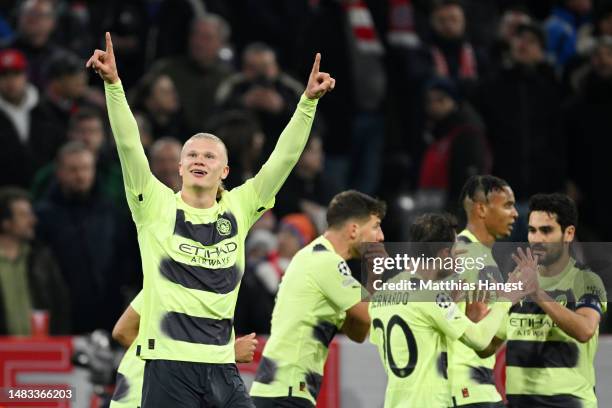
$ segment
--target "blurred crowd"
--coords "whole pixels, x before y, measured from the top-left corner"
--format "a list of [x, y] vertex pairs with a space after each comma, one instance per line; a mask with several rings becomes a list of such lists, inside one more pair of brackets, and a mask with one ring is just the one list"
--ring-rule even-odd
[[182, 142], [200, 130], [217, 134], [227, 145], [231, 170], [225, 187], [235, 187], [256, 173], [271, 151], [300, 98], [315, 52], [322, 52], [322, 69], [337, 78], [337, 89], [320, 103], [313, 133], [299, 162], [278, 195], [275, 208], [261, 218], [247, 241], [247, 262], [235, 320], [237, 333], [267, 333], [277, 287], [291, 256], [325, 229], [325, 208], [333, 194], [350, 187], [385, 199], [391, 208], [383, 227], [388, 241], [407, 240], [406, 223], [421, 210], [444, 209], [456, 213], [459, 190], [469, 175], [491, 173], [510, 182], [521, 218], [512, 239], [525, 241], [527, 200], [533, 193], [561, 191], [570, 194], [581, 208], [578, 236], [582, 241], [612, 241], [612, 219], [606, 210], [612, 191], [605, 186], [612, 167], [605, 141], [612, 133], [612, 1], [582, 0], [231, 0], [107, 0], [103, 2], [78, 0], [1, 0], [0, 5], [0, 334], [30, 334], [29, 316], [32, 310], [48, 310], [51, 334], [86, 333], [100, 327], [108, 330], [143, 283], [136, 236], [124, 195], [121, 171], [106, 116], [102, 81], [83, 66], [94, 49], [103, 47], [104, 31], [112, 32], [119, 73], [137, 121], [153, 174], [176, 192], [181, 188], [177, 168]]

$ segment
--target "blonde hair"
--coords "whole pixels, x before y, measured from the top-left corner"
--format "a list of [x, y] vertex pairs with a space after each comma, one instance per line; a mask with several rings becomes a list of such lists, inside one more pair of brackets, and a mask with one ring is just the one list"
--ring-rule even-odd
[[[211, 140], [223, 146], [225, 152], [226, 160], [228, 160], [228, 153], [227, 148], [224, 142], [217, 136], [210, 133], [197, 133], [190, 137], [183, 145], [181, 152], [181, 157], [182, 157], [186, 146], [190, 141], [195, 140]], [[220, 200], [225, 189], [222, 181], [221, 181], [218, 188], [216, 195], [216, 200], [218, 201]]]

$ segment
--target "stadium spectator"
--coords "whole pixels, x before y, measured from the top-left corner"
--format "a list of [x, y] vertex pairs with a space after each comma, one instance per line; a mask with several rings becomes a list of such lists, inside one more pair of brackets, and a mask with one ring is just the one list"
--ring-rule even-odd
[[227, 44], [230, 36], [230, 28], [226, 21], [220, 17], [212, 14], [208, 14], [193, 21], [189, 38], [187, 55], [176, 56], [161, 60], [155, 64], [151, 71], [157, 74], [167, 74], [175, 84], [180, 100], [184, 107], [185, 121], [190, 135], [205, 130], [206, 123], [210, 118], [214, 103], [215, 94], [220, 83], [232, 73], [232, 68], [220, 59], [220, 49]]
[[151, 125], [151, 135], [154, 141], [162, 137], [169, 137], [185, 139], [189, 136], [185, 127], [181, 110], [181, 106], [174, 83], [168, 75], [161, 74], [150, 73], [141, 79], [133, 94], [132, 103], [137, 114], [143, 115]]
[[279, 229], [277, 237], [277, 247], [267, 252], [261, 259], [253, 260], [246, 269], [241, 286], [235, 314], [235, 328], [237, 333], [248, 333], [255, 332], [259, 334], [269, 334], [272, 314], [279, 285], [283, 275], [294, 255], [302, 248], [313, 240], [316, 236], [316, 228], [306, 215], [297, 213], [285, 216], [279, 222]]
[[469, 177], [476, 174], [488, 173], [492, 164], [487, 142], [484, 132], [482, 120], [479, 116], [467, 102], [463, 102], [456, 86], [451, 80], [445, 79], [431, 80], [427, 87], [425, 98], [425, 110], [429, 118], [428, 127], [424, 136], [428, 145], [421, 163], [421, 169], [419, 177], [419, 188], [437, 190], [445, 193], [446, 197], [447, 209], [454, 210], [462, 186]]
[[[151, 42], [155, 37], [155, 28], [152, 24], [152, 18], [150, 10], [155, 8], [155, 2], [144, 0], [107, 0], [103, 2], [91, 2], [88, 6], [98, 23], [94, 25], [96, 42], [103, 39], [103, 33], [107, 31], [111, 32], [115, 41], [115, 52], [119, 57], [120, 65], [123, 75], [124, 86], [128, 89], [135, 85], [145, 72], [145, 68], [152, 60], [154, 52]], [[91, 46], [84, 55], [88, 55], [91, 50]], [[180, 24], [185, 25], [186, 21]]]
[[519, 25], [511, 43], [511, 65], [504, 67], [479, 85], [474, 102], [476, 108], [482, 115], [485, 122], [494, 157], [493, 174], [506, 180], [515, 190], [517, 201], [517, 208], [521, 217], [513, 232], [513, 236], [522, 240], [526, 233], [526, 201], [529, 196], [537, 192], [551, 192], [564, 188], [564, 180], [566, 176], [566, 160], [565, 156], [566, 142], [562, 135], [560, 123], [561, 103], [561, 90], [553, 69], [545, 60], [545, 44], [543, 31], [536, 24]]
[[579, 51], [585, 52], [585, 49], [578, 50], [578, 46], [590, 31], [592, 6], [592, 0], [563, 0], [553, 10], [550, 17], [544, 22], [544, 29], [546, 33], [547, 43], [546, 50], [555, 67], [561, 72], [566, 63]]
[[510, 46], [511, 40], [515, 35], [517, 27], [523, 24], [527, 24], [532, 22], [532, 18], [524, 8], [517, 6], [506, 9], [500, 18], [495, 39], [490, 48], [489, 53], [492, 70], [499, 69], [504, 66], [511, 64]]
[[612, 3], [605, 3], [596, 10], [595, 19], [595, 35], [600, 36], [612, 36]]
[[580, 48], [577, 55], [567, 63], [563, 73], [563, 83], [565, 88], [566, 94], [571, 96], [580, 92], [579, 89], [582, 80], [587, 73], [591, 71], [591, 57], [601, 38], [604, 37], [612, 37], [612, 3], [602, 3], [602, 5], [596, 9], [594, 16], [594, 21], [593, 26], [588, 26], [589, 30], [585, 29], [585, 34], [582, 36]]
[[70, 333], [70, 307], [68, 290], [56, 261], [48, 248], [35, 240], [35, 231], [36, 219], [27, 192], [17, 188], [5, 187], [0, 190], [0, 335], [28, 335], [32, 333], [30, 325], [33, 311], [43, 310], [48, 313], [49, 334], [57, 335]]
[[71, 316], [73, 332], [79, 334], [89, 332], [98, 328], [111, 329], [115, 320], [119, 316], [122, 305], [119, 293], [121, 285], [127, 278], [124, 274], [131, 269], [133, 275], [138, 269], [137, 264], [129, 264], [133, 259], [130, 251], [133, 247], [127, 242], [130, 236], [126, 229], [129, 222], [119, 217], [118, 211], [111, 202], [102, 195], [99, 184], [96, 179], [95, 156], [83, 143], [73, 141], [62, 147], [57, 155], [56, 166], [57, 183], [51, 187], [46, 197], [36, 205], [36, 210], [39, 221], [37, 231], [41, 239], [48, 243], [56, 256], [70, 290], [70, 300], [73, 307]]
[[296, 166], [285, 182], [278, 195], [278, 199], [273, 210], [276, 216], [280, 218], [292, 213], [305, 213], [309, 215], [317, 227], [317, 230], [322, 231], [326, 228], [325, 219], [326, 208], [333, 196], [339, 192], [339, 188], [334, 184], [333, 179], [329, 179], [323, 175], [323, 167], [325, 159], [321, 137], [313, 132]]
[[300, 97], [303, 87], [298, 81], [282, 71], [277, 62], [275, 50], [263, 43], [253, 43], [246, 47], [242, 55], [242, 72], [235, 74], [228, 78], [220, 85], [216, 95], [216, 104], [222, 109], [246, 109], [256, 114], [266, 136], [263, 152], [265, 158], [272, 151], [285, 124], [290, 118]]
[[47, 81], [46, 72], [49, 62], [66, 52], [66, 50], [54, 43], [52, 38], [52, 34], [56, 26], [56, 12], [55, 5], [53, 0], [27, 0], [20, 4], [18, 11], [17, 33], [10, 47], [18, 49], [24, 53], [28, 62], [28, 79], [32, 83], [40, 90], [45, 88]]
[[[319, 114], [327, 128], [323, 136], [326, 156], [325, 176], [341, 189], [351, 187], [368, 194], [374, 194], [378, 188], [384, 143], [385, 124], [382, 114], [387, 93], [387, 77], [385, 63], [386, 52], [381, 37], [381, 23], [374, 19], [373, 9], [379, 2], [321, 0], [317, 3], [310, 2], [311, 11], [307, 15], [303, 30], [296, 45], [304, 58], [318, 51], [326, 54], [325, 67], [334, 73], [343, 86], [335, 91], [334, 97], [321, 107]], [[306, 59], [300, 59], [303, 67], [310, 65]]]
[[467, 38], [467, 26], [464, 9], [458, 0], [444, 0], [434, 3], [430, 15], [430, 21], [431, 35], [428, 41], [424, 42], [420, 48], [407, 54], [409, 75], [414, 78], [427, 79], [433, 77], [441, 77], [450, 78], [457, 82], [461, 88], [469, 88], [480, 78], [486, 74], [488, 66], [488, 59], [484, 50], [477, 47]]
[[57, 57], [48, 63], [47, 76], [47, 84], [42, 102], [48, 111], [52, 113], [57, 124], [66, 132], [70, 121], [70, 116], [77, 112], [83, 107], [96, 108], [103, 108], [103, 98], [99, 91], [88, 89], [88, 78], [84, 68], [84, 61], [74, 54], [67, 53]]
[[22, 52], [12, 49], [0, 50], [0, 140], [2, 147], [0, 151], [0, 185], [17, 185], [27, 188], [35, 171], [53, 159], [56, 151], [62, 142], [64, 137], [59, 128], [52, 120], [52, 116], [40, 103], [40, 98], [38, 90], [28, 82], [26, 74], [27, 64], [25, 57]]
[[[106, 125], [100, 111], [84, 108], [71, 116], [68, 128], [68, 140], [81, 142], [92, 152], [96, 160], [96, 177], [100, 187], [102, 195], [113, 202], [118, 207], [126, 207], [121, 170], [120, 166], [112, 156], [108, 148], [110, 143], [108, 138]], [[31, 189], [35, 201], [45, 196], [49, 188], [56, 180], [55, 174], [56, 170], [55, 163], [51, 162], [35, 174]]]
[[161, 0], [156, 13], [157, 17], [156, 22], [157, 33], [155, 58], [157, 59], [181, 55], [187, 53], [188, 47], [188, 39], [190, 35], [190, 25], [193, 21], [211, 13], [219, 15], [232, 23], [232, 29], [236, 28], [232, 17], [234, 10], [244, 10], [243, 3], [229, 2], [225, 0], [203, 0], [199, 1], [187, 0]]
[[181, 191], [181, 179], [177, 170], [179, 164], [182, 145], [178, 140], [168, 137], [163, 137], [154, 142], [150, 148], [149, 153], [151, 164], [151, 170], [154, 176], [165, 185], [175, 192]]
[[[607, 154], [606, 141], [602, 136], [612, 134], [612, 118], [610, 114], [612, 107], [612, 37], [602, 37], [592, 55], [590, 63], [579, 84], [578, 93], [568, 104], [563, 115], [565, 119], [564, 128], [570, 144], [569, 150], [575, 159], [569, 162], [570, 176], [580, 192], [577, 197], [581, 212], [583, 226], [580, 230], [595, 230], [595, 236], [589, 234], [593, 240], [612, 241], [612, 223], [607, 215], [608, 211], [607, 200], [612, 198], [607, 190], [600, 187], [605, 184], [612, 168]], [[584, 158], [588, 158], [589, 164], [585, 165]]]
[[224, 185], [228, 188], [236, 187], [255, 175], [261, 164], [262, 151], [266, 137], [262, 131], [258, 122], [254, 116], [247, 111], [230, 110], [216, 115], [214, 119], [209, 125], [212, 131], [223, 141], [226, 146], [230, 159], [229, 165], [232, 170], [228, 176], [224, 181]]

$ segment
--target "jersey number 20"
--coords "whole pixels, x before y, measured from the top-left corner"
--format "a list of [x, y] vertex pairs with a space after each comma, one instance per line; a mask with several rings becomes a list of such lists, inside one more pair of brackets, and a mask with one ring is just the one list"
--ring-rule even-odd
[[[383, 351], [384, 357], [388, 362], [390, 369], [395, 376], [402, 378], [408, 377], [414, 370], [417, 364], [418, 354], [416, 342], [415, 338], [408, 324], [398, 315], [393, 315], [389, 321], [386, 330], [382, 321], [376, 317], [373, 322], [373, 327], [376, 329], [381, 329], [383, 337]], [[409, 359], [405, 367], [398, 367], [394, 360], [390, 343], [391, 335], [392, 331], [395, 326], [399, 326], [403, 333], [407, 342]]]

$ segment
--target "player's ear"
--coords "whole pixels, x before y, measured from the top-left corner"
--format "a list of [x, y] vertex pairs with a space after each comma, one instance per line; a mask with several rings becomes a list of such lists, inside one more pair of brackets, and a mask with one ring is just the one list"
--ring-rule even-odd
[[485, 218], [487, 213], [487, 206], [484, 202], [480, 201], [478, 201], [474, 204], [475, 206], [475, 211], [479, 218]]
[[356, 239], [359, 233], [359, 227], [358, 223], [349, 221], [348, 226], [349, 232], [349, 236], [352, 240]]
[[182, 161], [183, 160], [179, 161], [178, 167], [179, 175], [182, 176], [183, 176]]
[[226, 165], [222, 171], [221, 178], [221, 180], [225, 180], [228, 176], [230, 169], [230, 167]]
[[566, 242], [573, 242], [575, 235], [575, 226], [571, 225], [567, 227], [566, 228], [563, 234], [563, 241]]

